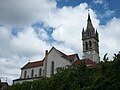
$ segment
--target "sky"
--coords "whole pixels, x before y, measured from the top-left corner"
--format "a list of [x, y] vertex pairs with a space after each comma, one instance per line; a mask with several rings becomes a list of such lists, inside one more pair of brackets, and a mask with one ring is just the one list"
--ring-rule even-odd
[[[12, 80], [16, 79], [20, 77], [20, 68], [26, 64], [27, 62], [32, 61], [42, 60], [45, 54], [45, 50], [50, 50], [53, 45], [55, 47], [66, 54], [69, 54], [78, 53], [80, 58], [82, 58], [83, 53], [82, 52], [82, 42], [81, 37], [82, 37], [81, 33], [83, 28], [85, 28], [86, 30], [88, 12], [89, 12], [91, 17], [94, 28], [98, 30], [100, 42], [99, 43], [100, 55], [101, 61], [105, 53], [108, 53], [109, 58], [111, 61], [114, 54], [114, 53], [118, 53], [120, 49], [119, 44], [120, 46], [120, 28], [119, 30], [120, 24], [120, 10], [119, 6], [120, 0], [10, 0], [12, 1], [4, 0], [0, 0], [0, 77], [6, 77], [9, 84], [12, 84]], [[6, 79], [2, 78], [3, 82]]]

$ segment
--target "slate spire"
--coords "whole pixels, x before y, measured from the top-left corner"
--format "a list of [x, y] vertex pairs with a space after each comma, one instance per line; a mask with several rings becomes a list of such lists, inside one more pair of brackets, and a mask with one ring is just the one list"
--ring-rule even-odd
[[88, 13], [87, 26], [87, 30], [93, 30], [94, 28], [92, 24], [91, 17], [90, 19], [90, 14]]

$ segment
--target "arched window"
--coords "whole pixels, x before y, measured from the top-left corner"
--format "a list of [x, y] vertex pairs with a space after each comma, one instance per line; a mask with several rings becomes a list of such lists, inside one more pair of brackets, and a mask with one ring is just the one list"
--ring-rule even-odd
[[24, 71], [24, 77], [25, 79], [27, 75], [27, 71]]
[[86, 41], [85, 44], [86, 50], [88, 50], [88, 43]]
[[93, 42], [89, 41], [89, 48], [92, 49], [92, 43]]
[[54, 61], [52, 61], [51, 64], [51, 75], [55, 74], [54, 73]]
[[42, 73], [42, 69], [40, 67], [39, 71], [39, 75], [40, 77]]
[[32, 69], [31, 73], [31, 77], [35, 76], [34, 75], [34, 70]]

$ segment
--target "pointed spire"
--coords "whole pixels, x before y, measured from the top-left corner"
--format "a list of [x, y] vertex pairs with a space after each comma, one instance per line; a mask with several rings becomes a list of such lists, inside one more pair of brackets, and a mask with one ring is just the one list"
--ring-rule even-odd
[[91, 21], [90, 14], [88, 12], [88, 21]]
[[90, 14], [88, 12], [88, 16], [87, 25], [87, 29], [89, 30], [93, 30], [94, 28], [91, 21]]

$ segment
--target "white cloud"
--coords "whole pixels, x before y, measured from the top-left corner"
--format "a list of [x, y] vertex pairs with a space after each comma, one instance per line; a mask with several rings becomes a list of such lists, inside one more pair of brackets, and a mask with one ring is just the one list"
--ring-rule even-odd
[[11, 1], [5, 0], [0, 0], [0, 23], [4, 24], [3, 23], [7, 24], [6, 23], [11, 25], [11, 24], [15, 25], [15, 24], [17, 25], [32, 24], [38, 20], [44, 20], [44, 18], [45, 18], [49, 15], [50, 11], [56, 7], [56, 2], [53, 0], [9, 0]]
[[[1, 30], [0, 37], [0, 73], [1, 71], [0, 76], [4, 76], [8, 78], [9, 83], [11, 83], [13, 79], [18, 78], [20, 75], [20, 68], [27, 63], [29, 59], [33, 61], [35, 60], [33, 59], [37, 59], [41, 60], [43, 59], [45, 50], [50, 48], [50, 45], [46, 42], [43, 40], [37, 37], [37, 32], [36, 34], [34, 28], [30, 27], [28, 27], [24, 28], [24, 30], [20, 32], [19, 31], [17, 36], [13, 36], [11, 33], [11, 28], [6, 28], [8, 27], [1, 26], [0, 29]], [[38, 36], [44, 36], [42, 35], [38, 34], [40, 35]]]
[[107, 10], [109, 9], [108, 1], [106, 0], [93, 0], [93, 3], [103, 5], [104, 9]]
[[47, 30], [46, 32], [43, 28], [39, 30], [38, 29], [38, 34], [37, 35], [40, 39], [45, 40], [49, 40], [49, 36], [47, 32]]
[[[14, 44], [13, 48], [17, 48], [16, 51], [18, 54], [18, 55], [25, 56], [23, 55], [28, 56], [39, 54], [44, 51], [45, 48], [48, 47], [46, 42], [38, 38], [37, 35], [32, 27], [27, 27], [22, 31], [24, 32], [20, 32], [17, 37], [14, 37], [11, 42], [12, 44], [13, 46]], [[44, 35], [40, 34], [42, 35], [38, 35], [42, 37]], [[45, 36], [46, 38], [46, 35]]]
[[94, 3], [99, 4], [103, 4], [104, 2], [104, 0], [93, 0]]
[[99, 13], [99, 17], [101, 18], [101, 20], [104, 18], [109, 18], [114, 16], [115, 15], [115, 11], [113, 10], [106, 10], [104, 13], [100, 14]]
[[107, 12], [106, 10], [104, 16], [109, 17], [114, 14], [115, 14], [115, 11], [111, 10], [107, 10]]
[[1, 26], [0, 29], [0, 57], [9, 57], [10, 55], [9, 50], [10, 52], [10, 46], [9, 48], [10, 45], [11, 35], [12, 37], [11, 32], [9, 29], [11, 28]]
[[1, 28], [0, 26], [1, 31], [0, 36], [0, 42], [1, 42], [0, 46], [1, 50], [0, 51], [0, 55], [1, 57], [5, 57], [10, 55], [13, 54], [21, 56], [24, 56], [22, 57], [26, 56], [30, 57], [30, 56], [38, 54], [44, 51], [44, 49], [49, 47], [50, 46], [46, 44], [48, 43], [43, 40], [39, 38], [38, 39], [38, 35], [40, 37], [42, 38], [46, 38], [48, 37], [47, 34], [44, 34], [46, 32], [43, 30], [42, 28], [41, 32], [43, 32], [44, 31], [44, 33], [42, 33], [40, 34], [39, 32], [39, 35], [36, 33], [35, 32], [34, 28], [30, 27], [27, 27], [22, 30], [24, 31], [18, 32], [18, 35], [17, 36], [13, 36], [11, 33], [11, 28], [7, 28], [3, 26]]
[[119, 27], [120, 23], [120, 19], [114, 17], [114, 18], [110, 20], [107, 24], [108, 25], [102, 26], [99, 28], [100, 36], [100, 46], [101, 44], [100, 48], [101, 52], [100, 51], [101, 55], [102, 58], [104, 54], [107, 53], [108, 53], [110, 58], [112, 59], [113, 54], [118, 52], [120, 50], [119, 46], [120, 44], [119, 40], [120, 42], [119, 37], [120, 39], [120, 32]]

